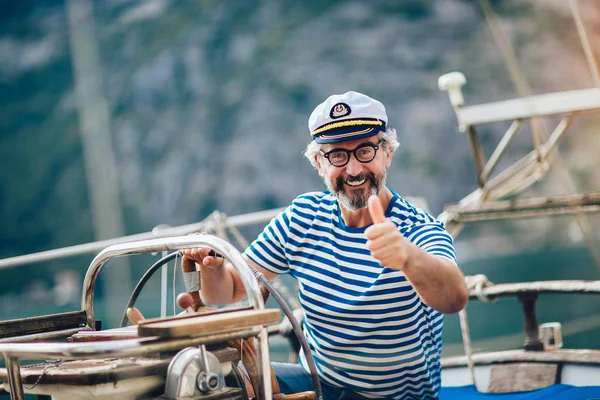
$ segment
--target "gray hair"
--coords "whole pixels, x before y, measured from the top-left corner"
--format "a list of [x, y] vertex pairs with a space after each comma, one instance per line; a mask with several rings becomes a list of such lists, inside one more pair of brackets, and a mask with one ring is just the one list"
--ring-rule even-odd
[[[399, 146], [399, 143], [396, 130], [393, 128], [389, 128], [385, 131], [381, 131], [378, 133], [378, 137], [382, 142], [382, 146], [390, 149], [393, 155]], [[309, 160], [313, 167], [317, 168], [315, 160], [315, 156], [320, 155], [321, 145], [317, 143], [313, 140], [307, 145], [307, 146], [304, 152], [305, 157]]]

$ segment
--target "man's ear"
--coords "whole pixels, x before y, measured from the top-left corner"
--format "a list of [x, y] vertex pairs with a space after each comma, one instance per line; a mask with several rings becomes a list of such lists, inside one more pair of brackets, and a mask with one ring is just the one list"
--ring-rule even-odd
[[323, 176], [322, 165], [321, 166], [321, 161], [317, 153], [312, 157], [314, 157], [315, 165], [320, 176]]
[[384, 148], [385, 154], [385, 160], [386, 168], [389, 168], [391, 164], [392, 157], [392, 153], [391, 149], [387, 146]]

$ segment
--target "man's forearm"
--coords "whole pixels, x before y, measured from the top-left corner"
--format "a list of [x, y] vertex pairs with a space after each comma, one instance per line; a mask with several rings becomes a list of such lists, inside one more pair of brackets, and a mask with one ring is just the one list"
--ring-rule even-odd
[[463, 275], [459, 269], [448, 260], [430, 254], [415, 245], [411, 245], [409, 256], [405, 265], [402, 270], [407, 278], [421, 297], [424, 302], [431, 307], [443, 313], [451, 313], [458, 312], [466, 306], [468, 299], [468, 294]]

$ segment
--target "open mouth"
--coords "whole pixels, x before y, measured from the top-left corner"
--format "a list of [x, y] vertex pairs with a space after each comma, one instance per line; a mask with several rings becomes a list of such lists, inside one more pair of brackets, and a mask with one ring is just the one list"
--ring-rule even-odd
[[355, 180], [349, 181], [351, 180], [345, 180], [345, 183], [350, 186], [355, 187], [362, 185], [366, 180], [366, 177], [362, 177], [362, 179]]
[[373, 173], [366, 174], [362, 174], [357, 176], [339, 176], [337, 177], [333, 186], [333, 190], [337, 193], [343, 192], [346, 190], [362, 190], [361, 186], [366, 185], [370, 185], [374, 188], [378, 187], [377, 186], [377, 182]]

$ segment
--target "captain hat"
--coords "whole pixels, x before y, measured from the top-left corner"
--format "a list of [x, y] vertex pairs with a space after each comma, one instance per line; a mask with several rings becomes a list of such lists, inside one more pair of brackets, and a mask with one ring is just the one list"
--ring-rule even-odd
[[336, 94], [329, 97], [315, 108], [309, 118], [308, 127], [313, 140], [320, 144], [333, 143], [370, 137], [375, 135], [380, 131], [385, 131], [388, 120], [384, 105], [380, 102], [364, 94], [353, 91], [349, 91], [343, 94]]

